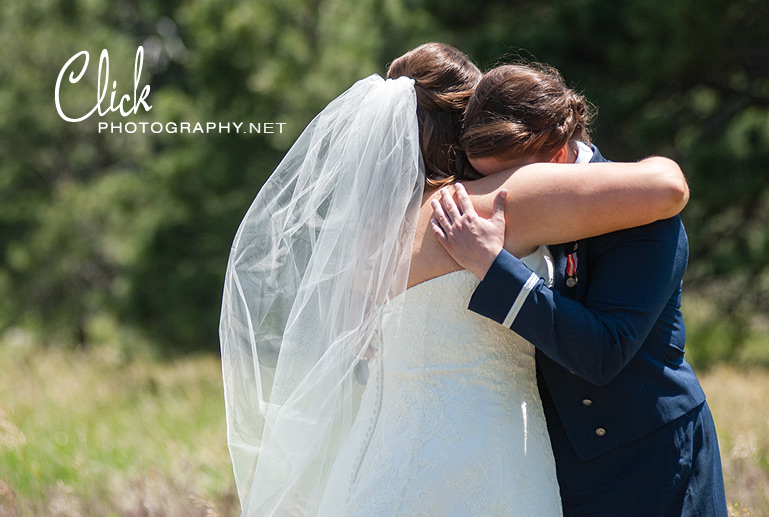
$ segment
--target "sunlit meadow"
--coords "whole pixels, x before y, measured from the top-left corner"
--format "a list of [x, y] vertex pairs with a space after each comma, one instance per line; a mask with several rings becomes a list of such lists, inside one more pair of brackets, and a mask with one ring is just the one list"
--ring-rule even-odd
[[237, 503], [226, 444], [220, 368], [216, 355], [190, 356], [171, 361], [157, 361], [147, 357], [127, 359], [118, 350], [81, 352], [44, 351], [0, 345], [0, 516], [160, 515], [177, 516], [235, 515]]
[[[18, 339], [0, 345], [0, 516], [229, 516], [239, 514], [227, 449], [219, 361], [215, 355], [184, 356], [174, 360], [158, 360], [145, 353], [130, 357], [116, 348], [102, 347], [86, 351], [44, 350]], [[699, 373], [718, 426], [730, 512], [734, 516], [769, 516], [769, 370], [722, 366]]]

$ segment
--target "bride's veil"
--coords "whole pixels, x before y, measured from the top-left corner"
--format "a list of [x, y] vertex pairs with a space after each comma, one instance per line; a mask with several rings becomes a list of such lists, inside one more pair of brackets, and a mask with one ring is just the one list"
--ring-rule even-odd
[[309, 124], [258, 194], [237, 231], [230, 254], [224, 288], [220, 330], [228, 440], [237, 486], [244, 513], [259, 515], [305, 515], [314, 513], [330, 470], [356, 416], [359, 395], [365, 381], [366, 361], [379, 352], [378, 338], [383, 317], [397, 325], [397, 296], [406, 289], [412, 243], [424, 184], [413, 80], [406, 78], [387, 80], [375, 75], [359, 81], [329, 105]]

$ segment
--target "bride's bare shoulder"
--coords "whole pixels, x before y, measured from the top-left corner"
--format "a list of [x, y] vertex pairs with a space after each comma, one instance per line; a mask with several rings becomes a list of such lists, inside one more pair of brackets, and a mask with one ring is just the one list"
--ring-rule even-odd
[[439, 191], [435, 189], [426, 189], [421, 204], [412, 251], [412, 257], [408, 283], [409, 287], [416, 285], [432, 278], [462, 269], [444, 249], [435, 236], [430, 225], [430, 221], [433, 212], [430, 204], [433, 199], [438, 199]]

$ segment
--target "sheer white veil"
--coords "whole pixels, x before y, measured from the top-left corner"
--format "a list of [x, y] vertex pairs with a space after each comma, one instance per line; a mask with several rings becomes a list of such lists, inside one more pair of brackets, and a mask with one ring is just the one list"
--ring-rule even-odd
[[236, 482], [244, 515], [310, 515], [315, 512], [330, 470], [356, 416], [358, 401], [366, 379], [366, 361], [381, 351], [378, 340], [383, 318], [397, 325], [399, 310], [395, 298], [406, 289], [413, 238], [424, 185], [424, 169], [420, 153], [414, 81], [405, 77], [387, 81], [375, 75], [359, 81], [331, 103], [306, 128], [258, 194], [235, 235], [227, 267], [220, 324], [220, 333], [228, 438]]

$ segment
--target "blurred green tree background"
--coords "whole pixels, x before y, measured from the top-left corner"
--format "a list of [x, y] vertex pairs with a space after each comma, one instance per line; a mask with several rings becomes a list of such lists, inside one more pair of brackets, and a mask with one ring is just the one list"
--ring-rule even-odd
[[[0, 4], [0, 287], [0, 331], [30, 333], [47, 346], [92, 346], [119, 341], [127, 352], [141, 342], [164, 354], [195, 350], [216, 351], [220, 295], [228, 251], [239, 222], [259, 188], [304, 126], [323, 106], [362, 76], [385, 72], [387, 62], [426, 40], [448, 42], [467, 52], [483, 69], [517, 58], [535, 59], [558, 67], [566, 79], [599, 107], [593, 138], [608, 158], [631, 161], [654, 153], [669, 156], [680, 162], [690, 182], [692, 198], [683, 215], [692, 242], [684, 309], [690, 324], [689, 356], [701, 367], [721, 360], [769, 362], [769, 4], [765, 0], [705, 1], [671, 0], [555, 0], [550, 2], [492, 1], [471, 4], [452, 0], [253, 0], [152, 1], [148, 0], [6, 0]], [[83, 80], [74, 86], [62, 79], [62, 107], [74, 114], [87, 113], [96, 103], [99, 54], [108, 49], [110, 82], [117, 81], [117, 96], [133, 93], [134, 54], [140, 44], [145, 49], [141, 85], [149, 84], [151, 110], [124, 118], [114, 113], [73, 124], [60, 119], [54, 103], [55, 83], [65, 61], [86, 49], [91, 58]], [[207, 134], [99, 132], [98, 122], [285, 122], [283, 133], [253, 134], [214, 132]]]

